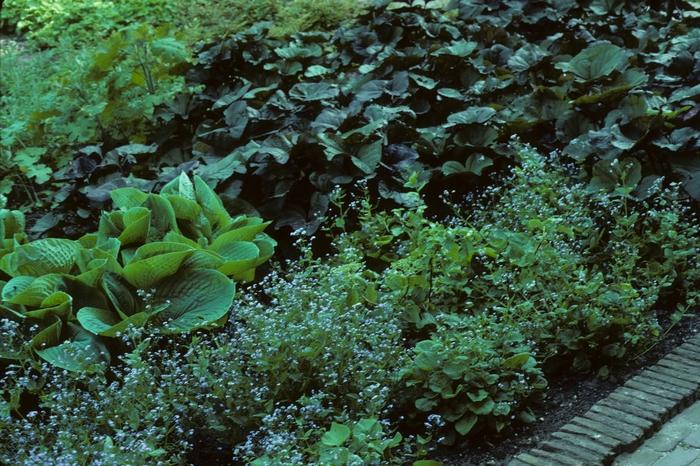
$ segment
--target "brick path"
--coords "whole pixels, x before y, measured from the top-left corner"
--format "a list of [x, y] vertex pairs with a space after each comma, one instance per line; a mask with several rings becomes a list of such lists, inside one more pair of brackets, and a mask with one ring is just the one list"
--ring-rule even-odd
[[653, 436], [634, 452], [629, 454], [624, 454], [617, 458], [614, 464], [616, 466], [700, 466], [700, 400], [662, 426], [660, 431]]
[[653, 365], [627, 381], [606, 397], [596, 403], [584, 415], [575, 417], [558, 431], [552, 434], [535, 448], [517, 455], [508, 462], [508, 466], [597, 466], [601, 465], [632, 466], [700, 466], [700, 358], [700, 333], [691, 338]]

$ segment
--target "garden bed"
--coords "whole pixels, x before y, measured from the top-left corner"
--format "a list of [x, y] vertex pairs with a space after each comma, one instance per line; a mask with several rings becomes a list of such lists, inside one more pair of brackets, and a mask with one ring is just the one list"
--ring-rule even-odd
[[686, 340], [700, 332], [700, 314], [695, 313], [683, 319], [661, 340], [648, 351], [628, 363], [614, 367], [607, 378], [593, 377], [589, 374], [562, 374], [553, 378], [544, 402], [534, 408], [538, 422], [528, 425], [522, 425], [503, 436], [480, 438], [471, 445], [462, 445], [444, 451], [440, 456], [446, 465], [469, 466], [501, 465], [517, 454], [533, 448], [550, 434], [557, 431], [575, 416], [579, 416], [587, 412], [592, 405], [613, 391], [628, 379], [653, 364]]
[[[204, 14], [207, 3], [153, 0], [154, 10], [140, 10], [138, 2], [103, 2], [94, 11], [80, 1], [53, 12], [37, 0], [15, 0], [2, 14], [2, 26], [26, 34], [25, 51], [3, 55], [0, 141], [0, 461], [12, 464], [217, 464], [353, 466], [362, 464], [427, 466], [500, 463], [557, 428], [699, 327], [700, 290], [700, 131], [700, 10], [696, 1], [616, 2], [593, 0], [582, 2], [380, 1], [361, 9], [347, 0], [230, 0], [232, 8], [213, 19]], [[189, 15], [208, 20], [180, 35], [176, 25]], [[22, 5], [38, 5], [36, 18], [25, 17]]]

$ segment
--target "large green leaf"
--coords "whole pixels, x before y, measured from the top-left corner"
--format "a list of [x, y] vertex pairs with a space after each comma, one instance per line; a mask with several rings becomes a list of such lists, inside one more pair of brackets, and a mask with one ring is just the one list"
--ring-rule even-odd
[[509, 68], [517, 72], [523, 72], [535, 66], [539, 63], [546, 57], [550, 55], [549, 52], [536, 44], [530, 43], [520, 48], [509, 58], [507, 63]]
[[146, 241], [148, 236], [151, 219], [151, 211], [143, 207], [134, 207], [123, 213], [122, 219], [124, 227], [118, 237], [120, 244], [125, 246]]
[[124, 332], [129, 326], [142, 327], [148, 320], [151, 315], [147, 312], [140, 312], [130, 316], [125, 319], [121, 319], [120, 316], [111, 311], [103, 309], [90, 307], [86, 307], [79, 310], [77, 314], [77, 319], [83, 328], [94, 334], [109, 337], [114, 337]]
[[334, 98], [338, 95], [339, 91], [336, 86], [326, 83], [301, 83], [295, 85], [289, 92], [290, 97], [298, 100], [307, 101], [315, 101]]
[[177, 219], [182, 219], [192, 221], [196, 221], [202, 212], [202, 209], [197, 202], [177, 195], [166, 195], [165, 197], [171, 204]]
[[441, 48], [432, 53], [432, 55], [437, 56], [447, 55], [451, 56], [460, 57], [466, 57], [470, 55], [479, 45], [477, 42], [461, 40], [460, 41], [456, 41], [449, 45]]
[[34, 307], [40, 306], [43, 300], [47, 298], [62, 287], [64, 283], [63, 277], [58, 274], [50, 274], [39, 277], [25, 276], [19, 276], [12, 279], [2, 288], [2, 301], [5, 303], [22, 305]]
[[228, 225], [231, 221], [231, 217], [223, 206], [221, 199], [215, 193], [199, 176], [194, 176], [194, 182], [197, 202], [202, 207], [204, 214], [208, 219], [212, 226], [216, 227], [224, 225]]
[[447, 118], [448, 124], [447, 126], [462, 125], [477, 123], [484, 123], [490, 120], [497, 112], [492, 107], [471, 107], [466, 110], [452, 114]]
[[72, 318], [73, 304], [73, 297], [62, 291], [57, 291], [46, 298], [42, 301], [37, 309], [23, 312], [25, 316], [38, 319], [45, 319], [51, 316], [56, 316], [65, 320]]
[[64, 239], [51, 238], [38, 240], [18, 247], [12, 252], [6, 255], [0, 260], [0, 269], [11, 276], [24, 275], [39, 276], [51, 273], [70, 273], [76, 261], [76, 255], [80, 247], [75, 241]]
[[149, 194], [143, 205], [151, 210], [151, 220], [148, 241], [157, 241], [162, 239], [165, 234], [170, 231], [178, 231], [177, 218], [174, 210], [170, 202], [162, 196], [153, 194]]
[[33, 348], [38, 350], [54, 346], [59, 343], [63, 325], [62, 320], [57, 316], [52, 316], [44, 320], [40, 325], [40, 330], [31, 338], [30, 343]]
[[99, 339], [76, 324], [69, 323], [68, 326], [67, 340], [56, 346], [43, 349], [37, 349], [36, 352], [42, 359], [57, 367], [71, 371], [81, 372], [95, 369], [97, 364], [101, 364], [108, 365], [110, 361], [110, 355], [108, 349]]
[[325, 432], [322, 437], [321, 441], [324, 445], [329, 446], [339, 446], [345, 443], [346, 440], [350, 437], [351, 433], [350, 428], [344, 425], [333, 422], [329, 431]]
[[555, 66], [565, 72], [571, 72], [579, 79], [583, 81], [592, 81], [607, 76], [615, 70], [621, 70], [627, 63], [628, 53], [622, 48], [612, 44], [600, 44], [590, 46], [579, 53], [568, 62], [559, 62]]
[[130, 261], [124, 268], [124, 278], [133, 286], [138, 289], [149, 289], [158, 281], [177, 272], [181, 266], [192, 254], [194, 250], [188, 246], [178, 243], [159, 242], [157, 243], [150, 243], [140, 247]]
[[248, 108], [246, 101], [236, 101], [229, 105], [229, 106], [224, 112], [225, 123], [228, 125], [228, 131], [231, 137], [235, 139], [240, 139], [244, 132], [249, 121], [247, 108]]
[[374, 173], [381, 160], [382, 150], [382, 140], [381, 139], [372, 143], [364, 145], [360, 148], [356, 155], [352, 157], [353, 163], [365, 173], [370, 174]]
[[209, 248], [215, 251], [228, 243], [236, 241], [252, 241], [258, 234], [262, 233], [271, 222], [261, 222], [247, 225], [232, 229], [216, 237]]
[[217, 269], [226, 275], [231, 276], [235, 274], [239, 274], [253, 268], [257, 265], [260, 255], [260, 251], [255, 243], [246, 241], [234, 241], [222, 245], [213, 251], [225, 259], [225, 262]]
[[141, 206], [148, 199], [148, 194], [135, 188], [119, 188], [111, 191], [110, 195], [115, 208], [126, 210], [135, 207]]
[[101, 284], [105, 294], [116, 312], [124, 318], [134, 314], [138, 309], [138, 303], [132, 291], [119, 275], [112, 273], [105, 273], [102, 278]]
[[188, 176], [183, 172], [165, 185], [160, 191], [161, 195], [177, 195], [189, 200], [196, 201], [195, 190], [194, 185]]
[[478, 175], [482, 174], [483, 169], [493, 165], [492, 159], [481, 154], [472, 154], [464, 164], [457, 161], [449, 161], [444, 163], [442, 167], [442, 171], [445, 176], [464, 173], [472, 173]]
[[155, 304], [168, 304], [166, 308], [154, 318], [159, 322], [163, 323], [166, 331], [175, 333], [186, 332], [214, 323], [226, 315], [232, 304], [235, 292], [235, 284], [223, 274], [217, 271], [204, 269], [182, 270], [176, 274], [159, 282], [154, 286], [156, 290], [154, 300]]

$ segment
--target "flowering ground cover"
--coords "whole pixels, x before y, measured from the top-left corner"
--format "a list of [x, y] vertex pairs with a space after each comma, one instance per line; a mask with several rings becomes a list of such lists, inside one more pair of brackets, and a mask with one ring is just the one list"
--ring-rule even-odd
[[[80, 17], [101, 33], [73, 38], [86, 49], [69, 53], [51, 25], [21, 18], [20, 1], [2, 17], [28, 40], [18, 51], [3, 52], [3, 73], [0, 238], [0, 462], [11, 464], [234, 464], [273, 465], [450, 464], [445, 453], [482, 440], [504, 441], [520, 426], [537, 422], [548, 387], [565, 377], [613, 378], [620, 367], [643, 355], [697, 313], [700, 296], [700, 226], [697, 213], [700, 176], [700, 13], [697, 2], [442, 1], [378, 2], [351, 9], [346, 2], [306, 2], [218, 1], [216, 5], [252, 12], [276, 11], [272, 22], [234, 21], [225, 15], [205, 35], [199, 27], [177, 35], [178, 19], [155, 11], [178, 12], [178, 1], [120, 3], [135, 15], [128, 19], [107, 1], [93, 16], [55, 7], [63, 2], [27, 2], [60, 25]], [[54, 93], [42, 94], [44, 82], [21, 78], [36, 68], [53, 67], [58, 84]], [[197, 17], [211, 22], [215, 6], [195, 3]]]

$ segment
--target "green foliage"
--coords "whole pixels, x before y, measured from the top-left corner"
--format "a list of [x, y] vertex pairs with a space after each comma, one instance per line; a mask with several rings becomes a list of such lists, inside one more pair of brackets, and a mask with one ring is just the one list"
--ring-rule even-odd
[[[278, 225], [315, 230], [329, 205], [329, 195], [336, 186], [367, 178], [371, 191], [392, 202], [407, 204], [405, 185], [415, 171], [418, 181], [428, 183], [425, 193], [439, 193], [443, 184], [470, 186], [478, 177], [506, 167], [514, 155], [505, 141], [517, 134], [547, 154], [553, 149], [578, 162], [591, 174], [597, 162], [636, 158], [644, 176], [660, 175], [683, 182], [685, 190], [696, 199], [698, 172], [697, 91], [687, 84], [697, 79], [698, 70], [678, 57], [692, 55], [697, 34], [685, 19], [668, 26], [675, 33], [648, 35], [645, 31], [667, 27], [666, 13], [628, 2], [614, 11], [613, 19], [600, 17], [598, 6], [571, 2], [542, 5], [542, 11], [522, 11], [514, 4], [498, 2], [489, 5], [465, 0], [453, 2], [449, 11], [432, 2], [378, 2], [351, 27], [342, 27], [332, 36], [319, 33], [296, 34], [288, 40], [269, 40], [269, 24], [259, 24], [247, 31], [203, 49], [189, 77], [191, 86], [204, 86], [203, 91], [160, 111], [169, 138], [149, 141], [160, 144], [150, 166], [139, 166], [143, 178], [158, 179], [162, 170], [187, 161], [197, 165], [194, 171], [222, 191], [254, 206]], [[578, 29], [562, 26], [576, 22], [586, 31], [586, 42]], [[173, 146], [188, 157], [172, 158]]]
[[0, 260], [2, 260], [3, 256], [14, 249], [16, 245], [26, 242], [25, 227], [25, 217], [21, 212], [2, 209], [0, 212]]
[[[399, 368], [407, 362], [407, 354], [401, 343], [401, 331], [393, 305], [378, 298], [375, 288], [378, 277], [355, 260], [359, 255], [351, 251], [323, 262], [309, 259], [290, 264], [286, 272], [274, 271], [237, 300], [230, 324], [222, 332], [190, 335], [158, 335], [131, 328], [121, 337], [129, 351], [121, 356], [122, 364], [111, 367], [120, 383], [112, 383], [100, 376], [43, 369], [16, 368], [4, 374], [0, 388], [8, 401], [12, 392], [34, 390], [41, 396], [41, 410], [23, 418], [0, 414], [0, 461], [22, 464], [50, 458], [72, 464], [99, 460], [112, 463], [151, 464], [156, 459], [164, 464], [198, 463], [217, 454], [222, 462], [238, 461], [256, 465], [380, 463], [401, 465], [415, 454], [388, 418], [394, 407], [394, 394], [400, 383]], [[28, 387], [20, 380], [38, 374], [36, 383]], [[15, 333], [6, 320], [3, 335]]]
[[[586, 371], [627, 359], [649, 345], [672, 320], [657, 308], [672, 294], [681, 313], [698, 304], [700, 230], [680, 199], [677, 184], [663, 190], [659, 181], [641, 194], [624, 186], [623, 181], [603, 190], [572, 181], [568, 168], [559, 166], [555, 154], [546, 160], [531, 149], [515, 146], [519, 164], [500, 184], [455, 206], [455, 216], [442, 222], [427, 217], [424, 208], [375, 212], [370, 199], [354, 200], [333, 228], [348, 226], [353, 211], [362, 228], [337, 235], [338, 254], [315, 260], [301, 239], [302, 258], [275, 269], [238, 299], [231, 319], [221, 332], [162, 335], [156, 327], [127, 327], [119, 341], [127, 350], [112, 368], [120, 384], [79, 373], [54, 372], [24, 359], [5, 374], [0, 415], [0, 445], [13, 445], [12, 451], [0, 449], [0, 460], [23, 464], [57, 457], [69, 463], [92, 461], [147, 464], [156, 458], [165, 464], [195, 463], [214, 458], [259, 465], [314, 464], [402, 464], [425, 457], [435, 445], [487, 430], [502, 430], [534, 419], [532, 404], [562, 366]], [[171, 234], [167, 211], [150, 217], [147, 233], [140, 226], [146, 213], [161, 208], [155, 197], [126, 187], [113, 192], [117, 213], [104, 214], [100, 232], [90, 238], [118, 238], [132, 265], [152, 245]], [[205, 187], [182, 176], [169, 183], [158, 196], [174, 209], [179, 232], [209, 230], [188, 216], [189, 200]], [[179, 245], [189, 245], [198, 254], [207, 254], [217, 241], [216, 224], [226, 217], [218, 203], [209, 203], [205, 216], [213, 228], [206, 242], [191, 237], [169, 245], [173, 260], [154, 268], [154, 274], [180, 261]], [[25, 391], [39, 394], [41, 410], [13, 417]], [[19, 324], [5, 320], [2, 350], [23, 339]], [[157, 308], [160, 298], [135, 295]], [[364, 262], [368, 255], [380, 266], [373, 272]], [[119, 306], [128, 307], [129, 300], [116, 295]], [[166, 291], [176, 301], [179, 287]], [[621, 173], [634, 173], [634, 166], [622, 168]]]
[[[331, 31], [349, 20], [359, 15], [370, 2], [366, 0], [293, 0], [284, 2], [274, 1], [274, 8], [273, 18], [274, 27], [270, 30], [271, 36], [282, 37], [301, 31]], [[269, 17], [261, 17], [262, 20]]]
[[[154, 107], [173, 100], [176, 94], [185, 90], [182, 77], [194, 42], [222, 37], [246, 28], [255, 21], [272, 19], [279, 22], [273, 28], [274, 34], [283, 35], [309, 28], [332, 28], [356, 15], [361, 10], [359, 2], [343, 0], [326, 0], [319, 2], [296, 0], [291, 2], [247, 0], [226, 0], [215, 3], [172, 0], [114, 1], [8, 0], [1, 11], [4, 26], [26, 34], [28, 41], [16, 50], [3, 46], [3, 66], [1, 72], [0, 125], [0, 169], [10, 174], [0, 181], [0, 207], [6, 203], [6, 197], [13, 192], [13, 204], [45, 205], [51, 175], [69, 164], [76, 145], [90, 144], [118, 139], [127, 143], [143, 141], [147, 132], [153, 130]], [[64, 185], [59, 174], [53, 184]], [[58, 202], [69, 199], [70, 195], [63, 195]], [[37, 46], [51, 50], [35, 51]]]
[[26, 34], [30, 40], [42, 47], [53, 47], [67, 39], [78, 44], [93, 44], [115, 32], [123, 30], [134, 23], [161, 24], [169, 22], [176, 12], [170, 0], [102, 0], [94, 2], [82, 0], [63, 1], [59, 0], [9, 0], [4, 3], [0, 18], [5, 29], [15, 28], [17, 32]]
[[[68, 217], [90, 218], [102, 206], [96, 233], [29, 241], [22, 212], [0, 209], [0, 462], [11, 464], [188, 464], [237, 462], [256, 465], [439, 464], [424, 458], [436, 445], [534, 420], [534, 403], [563, 368], [601, 373], [647, 348], [700, 301], [700, 229], [680, 190], [698, 200], [698, 89], [696, 15], [669, 18], [666, 11], [632, 2], [542, 2], [532, 9], [512, 2], [377, 2], [355, 23], [331, 33], [297, 31], [333, 27], [359, 11], [358, 3], [343, 1], [159, 1], [129, 17], [145, 3], [15, 0], [3, 9], [3, 21], [25, 31], [35, 46], [62, 44], [51, 52], [20, 48], [4, 56], [0, 162], [0, 205], [39, 201], [51, 192], [53, 209], [28, 232], [35, 236]], [[324, 222], [337, 253], [316, 260], [301, 239], [302, 258], [278, 266], [234, 301], [236, 284], [253, 281], [256, 269], [272, 256], [277, 243], [263, 232], [271, 224], [257, 217], [229, 215], [233, 209], [273, 219], [277, 225], [314, 231]], [[236, 32], [236, 36], [202, 47], [192, 67], [188, 47], [199, 38], [219, 38]], [[193, 25], [181, 37], [159, 22]], [[548, 156], [515, 142], [519, 135]], [[376, 209], [391, 202], [403, 206], [390, 212]], [[363, 197], [344, 203], [344, 196], [360, 191]], [[145, 25], [126, 26], [131, 17]]]
[[[414, 348], [414, 362], [406, 368], [405, 379], [408, 387], [417, 387], [413, 406], [420, 412], [437, 413], [461, 435], [466, 435], [478, 424], [488, 423], [491, 428], [499, 431], [510, 424], [516, 415], [521, 421], [533, 416], [525, 404], [533, 393], [546, 387], [547, 383], [532, 350], [521, 333], [507, 324], [497, 322], [490, 316], [480, 316], [476, 318], [456, 318], [451, 316], [438, 324], [437, 330], [429, 340], [421, 340]], [[447, 441], [454, 441], [450, 431]]]
[[116, 32], [122, 32], [134, 24], [144, 24], [154, 26], [169, 24], [185, 31], [188, 43], [225, 37], [242, 30], [259, 21], [272, 21], [275, 25], [271, 33], [280, 36], [311, 29], [332, 30], [343, 22], [354, 17], [361, 11], [364, 1], [338, 0], [311, 1], [307, 0], [217, 0], [213, 1], [195, 0], [101, 0], [97, 1], [77, 0], [6, 0], [3, 5], [0, 22], [4, 29], [13, 29], [25, 35], [32, 43], [41, 47], [55, 47], [67, 38], [74, 43], [92, 45]]
[[322, 436], [321, 441], [322, 446], [319, 447], [319, 461], [323, 464], [333, 464], [337, 465], [352, 464], [381, 463], [391, 449], [400, 445], [402, 440], [401, 434], [397, 433], [392, 437], [387, 437], [379, 420], [375, 418], [366, 418], [358, 421], [351, 428], [341, 424], [332, 423], [331, 428]]
[[579, 81], [593, 81], [608, 76], [615, 70], [622, 71], [627, 67], [627, 55], [623, 48], [610, 44], [602, 44], [590, 46], [579, 53], [570, 60], [557, 63], [556, 67], [563, 71], [573, 73]]
[[413, 363], [403, 371], [408, 386], [415, 387], [415, 408], [439, 414], [462, 435], [484, 422], [501, 431], [516, 414], [522, 419], [532, 418], [527, 409], [528, 398], [544, 388], [543, 364], [558, 365], [565, 359], [580, 371], [628, 356], [659, 336], [662, 329], [656, 306], [673, 293], [681, 311], [698, 303], [700, 237], [697, 223], [682, 219], [688, 209], [679, 200], [677, 188], [660, 193], [660, 180], [640, 197], [633, 194], [639, 176], [631, 188], [613, 183], [608, 192], [571, 183], [565, 170], [548, 168], [556, 163], [526, 149], [520, 150], [521, 164], [502, 185], [487, 189], [484, 196], [467, 198], [463, 215], [446, 224], [427, 219], [423, 209], [372, 214], [366, 201], [360, 216], [363, 228], [342, 238], [340, 248], [347, 244], [387, 263], [383, 273], [386, 290], [401, 297], [402, 319], [409, 325], [408, 334], [417, 339]]
[[[270, 21], [273, 25], [269, 32], [272, 36], [281, 37], [304, 31], [317, 30], [331, 31], [360, 14], [368, 2], [367, 0], [233, 0], [194, 0], [188, 1], [170, 0], [180, 12], [180, 17], [173, 18], [173, 23], [189, 27], [188, 35], [192, 41], [199, 40], [209, 41], [224, 38], [244, 30], [259, 21]], [[211, 14], [214, 10], [218, 14]]]
[[0, 183], [0, 195], [7, 195], [14, 185], [21, 188], [20, 197], [35, 205], [43, 202], [40, 192], [46, 189], [51, 173], [67, 166], [72, 158], [72, 147], [112, 138], [126, 138], [135, 142], [143, 139], [151, 126], [156, 106], [173, 98], [175, 94], [184, 90], [184, 79], [180, 76], [190, 57], [183, 44], [171, 36], [167, 28], [152, 29], [143, 26], [116, 34], [99, 46], [78, 52], [66, 47], [32, 54], [22, 51], [3, 57], [2, 75], [2, 96], [0, 108], [0, 170], [8, 174]]
[[[52, 238], [21, 244], [15, 240], [5, 248], [0, 261], [0, 269], [11, 278], [1, 289], [3, 315], [23, 323], [23, 328], [30, 332], [29, 347], [44, 360], [64, 369], [80, 371], [93, 370], [96, 365], [109, 362], [108, 352], [100, 337], [117, 337], [130, 326], [141, 327], [148, 322], [161, 326], [166, 333], [186, 332], [219, 323], [229, 311], [234, 295], [234, 284], [228, 277], [241, 281], [253, 280], [255, 268], [272, 256], [276, 242], [262, 232], [268, 224], [257, 218], [231, 217], [211, 189], [199, 177], [192, 181], [184, 173], [163, 187], [159, 195], [146, 193], [130, 188], [114, 189], [112, 196], [116, 210], [102, 215], [98, 233], [87, 235], [76, 241]], [[5, 236], [17, 239], [18, 213], [3, 211]], [[18, 348], [15, 360], [28, 356]]]

